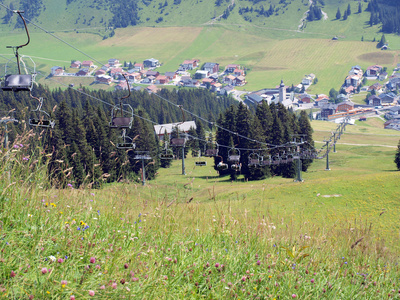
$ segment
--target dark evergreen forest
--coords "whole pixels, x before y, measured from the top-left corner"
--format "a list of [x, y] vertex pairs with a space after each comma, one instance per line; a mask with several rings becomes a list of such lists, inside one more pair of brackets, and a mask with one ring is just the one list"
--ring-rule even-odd
[[[148, 151], [154, 160], [147, 162], [146, 173], [148, 179], [152, 179], [160, 165], [158, 157], [159, 149], [159, 143], [153, 129], [153, 124], [145, 119], [161, 124], [165, 123], [182, 122], [182, 112], [177, 106], [181, 105], [186, 109], [203, 118], [212, 121], [237, 101], [229, 97], [216, 97], [208, 91], [200, 89], [186, 90], [161, 90], [160, 96], [175, 104], [171, 105], [159, 97], [144, 92], [133, 92], [127, 103], [131, 105], [134, 110], [135, 115], [132, 128], [125, 133], [130, 137], [137, 137], [135, 141], [136, 147], [135, 151], [117, 149], [114, 145], [121, 140], [121, 130], [113, 129], [109, 127], [111, 116], [110, 111], [113, 106], [105, 103], [118, 103], [120, 98], [127, 92], [114, 93], [102, 91], [91, 91], [83, 89], [79, 92], [73, 89], [49, 91], [43, 86], [39, 85], [32, 90], [32, 95], [44, 98], [43, 110], [49, 113], [56, 123], [54, 129], [27, 126], [27, 120], [34, 115], [39, 118], [37, 112], [31, 112], [37, 107], [37, 100], [30, 98], [28, 92], [0, 92], [0, 109], [5, 117], [7, 111], [14, 110], [14, 117], [19, 120], [18, 124], [8, 124], [8, 134], [11, 145], [18, 135], [27, 135], [30, 129], [29, 153], [36, 153], [37, 146], [41, 146], [44, 150], [42, 154], [48, 164], [49, 176], [53, 185], [60, 187], [64, 187], [69, 184], [75, 187], [103, 181], [111, 182], [125, 180], [137, 180], [140, 175], [141, 164], [134, 157], [136, 151]], [[4, 125], [1, 129], [1, 135], [4, 139]], [[187, 120], [193, 120], [192, 116], [186, 116]]]
[[375, 25], [382, 23], [382, 32], [387, 33], [400, 33], [400, 2], [396, 0], [371, 0], [368, 5], [367, 10], [371, 13], [369, 22], [370, 26]]

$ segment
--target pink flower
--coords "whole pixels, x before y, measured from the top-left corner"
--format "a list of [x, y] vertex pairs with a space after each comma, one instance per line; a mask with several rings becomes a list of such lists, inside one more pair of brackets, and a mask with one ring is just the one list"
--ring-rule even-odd
[[10, 277], [12, 278], [16, 276], [16, 273], [13, 271], [11, 271]]
[[114, 289], [118, 288], [117, 287], [117, 283], [115, 282], [113, 283], [112, 283], [111, 287]]
[[257, 265], [261, 265], [261, 261], [259, 259], [257, 262]]
[[66, 280], [62, 280], [61, 283], [63, 285], [67, 285], [67, 281]]
[[105, 288], [105, 286], [103, 285], [99, 287], [101, 288], [99, 289], [104, 290]]
[[216, 263], [215, 266], [217, 268], [220, 266], [219, 263]]
[[75, 300], [75, 296], [73, 295], [71, 295], [70, 298], [70, 300]]
[[246, 276], [244, 276], [240, 279], [243, 281], [246, 281]]
[[57, 262], [59, 263], [63, 263], [65, 261], [61, 258], [58, 258]]
[[96, 269], [100, 269], [101, 268], [100, 265], [96, 265], [95, 267]]
[[296, 298], [298, 296], [296, 294], [292, 294], [292, 298]]
[[133, 277], [132, 280], [134, 282], [138, 281], [139, 279], [135, 277]]
[[90, 263], [94, 264], [96, 262], [96, 258], [95, 257], [91, 257], [90, 259]]
[[313, 279], [311, 279], [311, 283], [314, 283], [316, 281]]
[[126, 262], [124, 265], [125, 270], [126, 268], [127, 270], [129, 266]]
[[164, 280], [168, 280], [168, 276], [165, 275], [164, 278]]
[[42, 274], [46, 274], [48, 272], [47, 268], [42, 268], [41, 270]]
[[89, 290], [89, 296], [94, 296], [95, 295], [95, 291], [91, 290]]

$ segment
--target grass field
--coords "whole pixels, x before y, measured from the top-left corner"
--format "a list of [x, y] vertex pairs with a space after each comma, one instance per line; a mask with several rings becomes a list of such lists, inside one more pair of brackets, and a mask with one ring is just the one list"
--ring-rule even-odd
[[[43, 165], [38, 161], [20, 159], [27, 154], [22, 146], [1, 154], [4, 162], [0, 178], [0, 248], [0, 297], [7, 299], [119, 299], [123, 297], [134, 299], [247, 299], [251, 298], [310, 299], [372, 299], [395, 298], [400, 288], [398, 281], [399, 225], [399, 205], [398, 174], [393, 161], [400, 132], [382, 130], [374, 118], [348, 127], [337, 145], [337, 153], [330, 153], [330, 171], [325, 171], [325, 160], [316, 160], [303, 177], [304, 183], [276, 177], [260, 181], [246, 182], [242, 179], [232, 182], [227, 177], [218, 178], [209, 158], [207, 167], [194, 167], [195, 158], [186, 159], [186, 175], [181, 175], [180, 161], [174, 161], [170, 169], [160, 169], [156, 180], [148, 181], [144, 187], [139, 183], [117, 183], [103, 186], [101, 190], [77, 189], [70, 187], [64, 190], [44, 189], [45, 179]], [[312, 121], [316, 140], [337, 126], [333, 123]], [[22, 139], [17, 141], [18, 145], [30, 142]]]

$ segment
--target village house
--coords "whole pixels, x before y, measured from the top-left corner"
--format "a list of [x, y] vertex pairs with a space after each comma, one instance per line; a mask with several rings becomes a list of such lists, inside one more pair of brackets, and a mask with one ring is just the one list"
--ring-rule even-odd
[[391, 76], [388, 83], [386, 84], [386, 88], [391, 91], [393, 91], [399, 88], [400, 88], [400, 78], [396, 76]]
[[209, 72], [204, 70], [197, 70], [194, 76], [195, 79], [200, 79], [207, 78], [209, 76]]
[[116, 68], [112, 68], [110, 71], [110, 76], [114, 77], [116, 79], [121, 78], [121, 76], [124, 72], [124, 70], [122, 68], [118, 67]]
[[389, 120], [390, 119], [396, 118], [400, 116], [399, 114], [400, 110], [400, 106], [394, 106], [389, 108], [387, 113], [385, 114], [385, 118]]
[[94, 66], [92, 65], [94, 65], [92, 61], [83, 61], [81, 65], [81, 67], [86, 68], [90, 68]]
[[212, 79], [208, 78], [204, 78], [202, 81], [202, 85], [206, 87], [206, 88], [210, 88], [212, 83], [214, 82]]
[[160, 66], [159, 61], [157, 59], [151, 58], [149, 59], [147, 59], [143, 61], [143, 64], [144, 68], [154, 68]]
[[344, 89], [346, 94], [350, 94], [354, 93], [355, 89], [355, 87], [353, 86], [349, 86]]
[[220, 89], [218, 93], [221, 95], [227, 95], [233, 92], [234, 91], [234, 87], [232, 85], [228, 85]]
[[379, 80], [382, 81], [386, 79], [387, 79], [388, 75], [388, 73], [386, 72], [381, 72], [378, 77]]
[[144, 64], [142, 63], [135, 63], [134, 66], [135, 71], [140, 71], [144, 69]]
[[58, 76], [63, 75], [64, 71], [62, 67], [56, 66], [55, 66], [51, 68], [51, 75], [54, 76]]
[[182, 76], [180, 81], [180, 85], [188, 87], [197, 87], [199, 86], [199, 82], [198, 81], [193, 79], [189, 76]]
[[374, 65], [369, 67], [368, 67], [365, 74], [366, 74], [367, 77], [377, 77], [382, 70], [382, 66], [378, 65]]
[[167, 76], [163, 75], [160, 75], [156, 77], [155, 82], [157, 84], [165, 84], [169, 82], [169, 80]]
[[338, 103], [336, 108], [336, 112], [348, 112], [349, 110], [353, 110], [354, 108], [354, 103], [350, 101], [345, 101], [340, 103]]
[[349, 71], [349, 75], [361, 75], [362, 78], [363, 71], [361, 67], [357, 65], [356, 66], [352, 66], [351, 70]]
[[355, 74], [353, 75], [348, 75], [345, 80], [345, 84], [343, 84], [347, 87], [351, 86], [356, 87], [358, 87], [362, 82], [362, 80], [363, 78], [361, 74]]
[[233, 85], [236, 86], [242, 86], [246, 84], [245, 77], [243, 76], [240, 76], [236, 77], [233, 81]]
[[397, 104], [399, 97], [395, 94], [391, 92], [389, 93], [380, 94], [378, 97], [381, 99], [381, 105], [389, 105], [395, 103]]
[[106, 64], [102, 66], [101, 69], [107, 72], [108, 71], [110, 70], [110, 65], [108, 64]]
[[100, 69], [95, 72], [95, 76], [104, 75], [106, 74], [106, 71], [102, 69]]
[[114, 58], [108, 60], [108, 62], [109, 66], [114, 67], [119, 65], [120, 63], [118, 59], [112, 59]]
[[328, 96], [324, 94], [320, 94], [320, 96], [319, 94], [316, 100], [315, 98], [315, 102], [314, 105], [317, 106], [321, 107], [327, 104], [328, 104], [329, 100], [329, 97]]
[[141, 82], [141, 83], [146, 84], [153, 84], [156, 77], [154, 76], [148, 76], [144, 78]]
[[97, 75], [99, 76], [95, 76], [95, 82], [102, 84], [106, 84], [110, 85], [113, 81], [112, 77], [107, 75]]
[[225, 73], [232, 73], [236, 70], [234, 69], [240, 69], [240, 65], [234, 64], [228, 64], [225, 69]]
[[232, 75], [227, 75], [229, 76], [225, 76], [224, 79], [223, 78], [225, 84], [232, 85], [234, 80], [236, 77]]
[[336, 105], [331, 103], [326, 103], [328, 104], [324, 104], [321, 108], [321, 112], [320, 113], [321, 119], [325, 120], [328, 119], [329, 116], [335, 114], [337, 106]]
[[132, 80], [138, 82], [142, 79], [142, 75], [141, 74], [137, 72], [132, 72], [134, 73], [127, 73], [126, 75], [128, 79], [128, 80]]
[[146, 91], [151, 94], [152, 93], [156, 93], [160, 90], [159, 89], [156, 85], [150, 85], [146, 87]]
[[192, 70], [198, 67], [198, 63], [201, 61], [197, 59], [192, 59], [190, 60], [186, 60], [181, 64], [181, 68], [184, 70]]
[[375, 107], [383, 105], [381, 104], [381, 100], [378, 96], [374, 95], [370, 95], [372, 96], [368, 97], [368, 104]]
[[215, 92], [219, 92], [222, 87], [222, 84], [218, 82], [215, 82], [211, 83], [211, 91]]
[[374, 84], [370, 86], [369, 85], [368, 91], [373, 91], [373, 89], [376, 93], [380, 93], [382, 92], [382, 88], [383, 86], [379, 83], [378, 82]]
[[146, 73], [146, 77], [152, 76], [156, 77], [160, 75], [158, 71], [150, 70], [149, 69]]
[[302, 94], [298, 95], [298, 100], [299, 98], [298, 102], [301, 103], [311, 103], [312, 97], [310, 95], [306, 94]]
[[219, 65], [218, 63], [214, 63], [208, 62], [203, 65], [203, 70], [210, 72], [208, 73], [211, 74], [218, 73], [219, 69]]
[[81, 66], [81, 62], [77, 60], [76, 61], [72, 61], [70, 68], [80, 68]]
[[265, 98], [261, 97], [258, 93], [250, 93], [246, 95], [245, 94], [245, 99], [254, 103], [259, 103]]
[[89, 69], [87, 68], [84, 68], [80, 69], [76, 74], [75, 72], [75, 76], [88, 76], [89, 74]]
[[126, 81], [122, 81], [120, 82], [115, 86], [115, 90], [128, 90], [128, 85]]
[[387, 129], [400, 130], [400, 119], [394, 118], [395, 119], [388, 120], [388, 121], [384, 123], [384, 128]]
[[176, 76], [177, 78], [176, 72], [165, 72], [165, 76], [170, 80], [168, 81], [171, 81], [175, 79], [176, 79]]
[[245, 76], [245, 74], [244, 70], [237, 68], [233, 71], [233, 75], [237, 77], [240, 76]]

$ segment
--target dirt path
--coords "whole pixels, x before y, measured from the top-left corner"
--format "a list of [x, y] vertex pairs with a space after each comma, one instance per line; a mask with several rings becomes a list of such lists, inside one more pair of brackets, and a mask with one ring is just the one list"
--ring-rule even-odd
[[[213, 25], [215, 21], [217, 21], [221, 19], [223, 15], [222, 13], [221, 15], [220, 15], [205, 23], [202, 25]], [[235, 0], [231, 0], [231, 2], [229, 6], [228, 4], [228, 9], [231, 5], [232, 7], [235, 3]]]
[[[304, 16], [300, 19], [300, 23], [297, 30], [299, 32], [304, 29], [303, 28], [304, 24], [309, 12], [309, 8], [303, 15]], [[323, 19], [326, 20], [328, 19], [328, 14], [321, 10], [322, 16], [323, 14]], [[309, 0], [309, 7], [313, 4], [313, 0]]]

